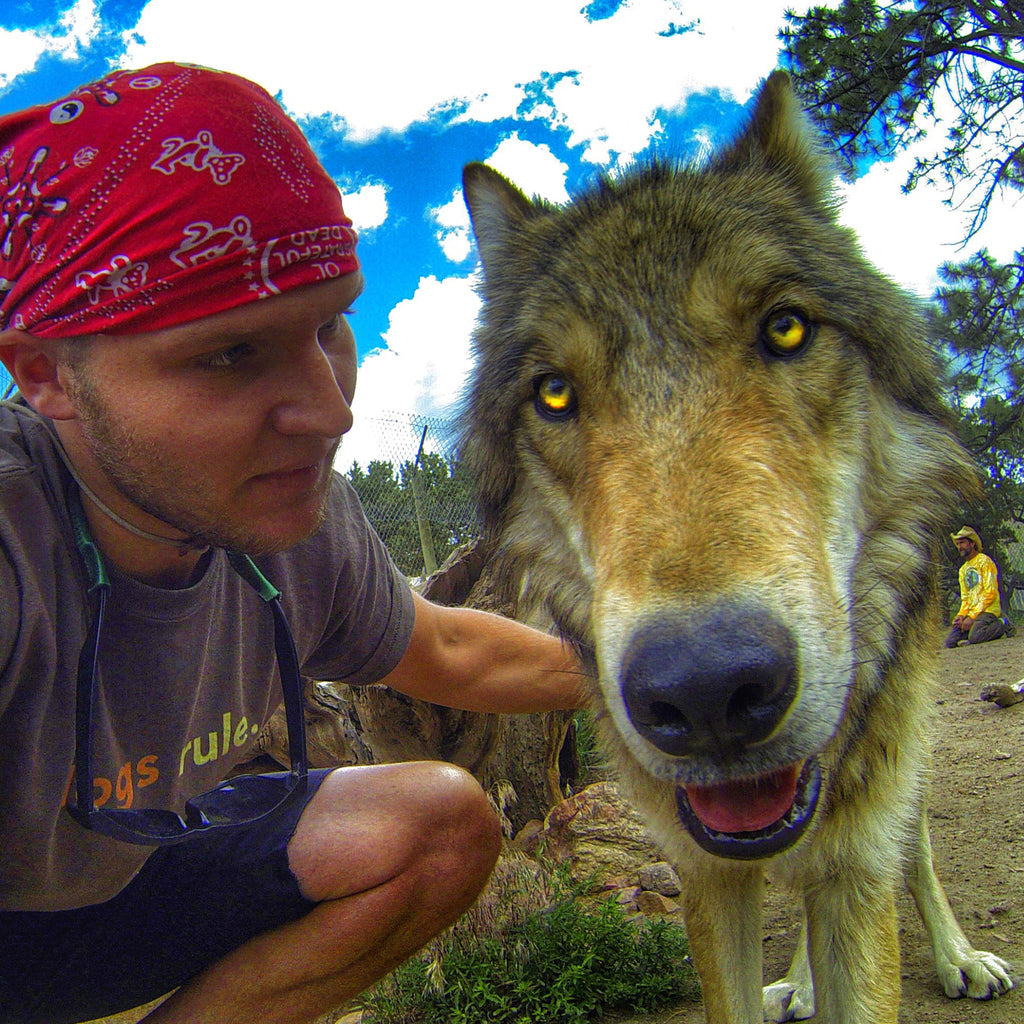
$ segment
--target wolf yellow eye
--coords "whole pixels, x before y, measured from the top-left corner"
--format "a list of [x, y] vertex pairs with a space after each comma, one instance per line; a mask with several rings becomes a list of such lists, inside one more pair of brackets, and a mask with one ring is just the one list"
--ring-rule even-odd
[[569, 418], [575, 414], [577, 405], [576, 393], [572, 384], [565, 378], [555, 374], [548, 374], [539, 378], [535, 385], [535, 409], [543, 418], [551, 420], [561, 420]]
[[790, 310], [779, 310], [771, 313], [762, 324], [760, 333], [762, 342], [770, 353], [777, 356], [791, 356], [804, 349], [811, 341], [815, 332], [814, 326], [803, 314]]

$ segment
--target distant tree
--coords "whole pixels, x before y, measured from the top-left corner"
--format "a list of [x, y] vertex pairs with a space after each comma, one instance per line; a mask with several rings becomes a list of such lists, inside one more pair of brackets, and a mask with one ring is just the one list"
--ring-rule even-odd
[[947, 263], [938, 269], [942, 283], [936, 292], [936, 335], [950, 346], [957, 356], [954, 403], [963, 412], [976, 407], [976, 397], [980, 394], [1002, 397], [1016, 409], [1013, 418], [996, 422], [966, 437], [973, 450], [980, 452], [1017, 430], [1024, 418], [1024, 403], [1020, 402], [1024, 382], [1024, 251], [1017, 254], [1013, 263], [1003, 264], [993, 259], [986, 249], [958, 264]]
[[[404, 462], [396, 472], [391, 462], [371, 461], [365, 470], [355, 462], [346, 475], [359, 496], [368, 519], [381, 537], [399, 568], [411, 578], [424, 573], [424, 556], [417, 515], [425, 517], [436, 559], [439, 565], [453, 549], [477, 534], [471, 485], [457, 460], [450, 464], [438, 453], [423, 452], [417, 465], [412, 461]], [[413, 476], [418, 474], [422, 501], [418, 514], [413, 488]]]
[[933, 334], [944, 347], [953, 367], [951, 401], [958, 416], [960, 437], [983, 469], [984, 497], [967, 512], [989, 546], [1017, 540], [1018, 524], [1024, 523], [1024, 313], [1024, 251], [1017, 254], [1013, 263], [999, 263], [984, 249], [967, 261], [938, 268], [942, 283], [935, 294]]
[[420, 474], [426, 512], [438, 560], [442, 561], [453, 549], [469, 540], [478, 533], [475, 511], [475, 501], [473, 484], [457, 459], [450, 463], [437, 453], [423, 452], [418, 467], [412, 462], [403, 463], [400, 473], [403, 488], [410, 488], [413, 472]]
[[422, 563], [418, 540], [414, 536], [410, 537], [407, 523], [415, 520], [411, 494], [403, 490], [391, 461], [372, 460], [365, 469], [354, 463], [346, 475], [359, 497], [367, 517], [388, 548], [394, 560], [403, 573], [412, 576], [419, 574]]
[[966, 238], [975, 234], [985, 220], [992, 197], [1001, 188], [1024, 189], [1024, 3], [1020, 0], [896, 0], [884, 4], [867, 0], [846, 0], [837, 7], [814, 6], [803, 16], [788, 10], [781, 35], [799, 92], [852, 171], [865, 160], [886, 159], [927, 134], [943, 139], [935, 153], [917, 159], [904, 188], [910, 190], [920, 181], [944, 184], [950, 204], [964, 207], [969, 215]]
[[[911, 143], [935, 139], [930, 154], [918, 158], [904, 186], [907, 192], [923, 181], [944, 188], [947, 203], [965, 210], [964, 244], [979, 231], [999, 190], [1024, 190], [1024, 0], [845, 0], [836, 7], [815, 6], [802, 15], [789, 11], [781, 34], [798, 91], [853, 177], [875, 159], [889, 160]], [[1016, 541], [1024, 518], [1024, 418], [1022, 358], [1024, 250], [1002, 265], [985, 250], [960, 263], [939, 268], [941, 283], [934, 297], [934, 331], [951, 370], [951, 397], [963, 442], [975, 454], [982, 472], [984, 497], [963, 513], [993, 549]]]

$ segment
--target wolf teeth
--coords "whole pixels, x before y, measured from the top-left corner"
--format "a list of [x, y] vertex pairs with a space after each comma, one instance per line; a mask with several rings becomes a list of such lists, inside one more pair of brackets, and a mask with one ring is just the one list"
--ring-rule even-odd
[[764, 829], [748, 833], [723, 833], [706, 827], [695, 815], [682, 787], [676, 787], [676, 797], [678, 817], [696, 843], [708, 853], [728, 859], [762, 859], [781, 853], [796, 843], [813, 820], [820, 796], [822, 778], [820, 765], [813, 759], [808, 759], [798, 781], [796, 795], [790, 808], [781, 819]]

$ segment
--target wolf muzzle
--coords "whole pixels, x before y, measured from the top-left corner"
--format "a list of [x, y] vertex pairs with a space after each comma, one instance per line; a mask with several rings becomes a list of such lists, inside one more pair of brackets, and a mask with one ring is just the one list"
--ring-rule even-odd
[[672, 756], [702, 755], [721, 763], [734, 754], [766, 740], [782, 722], [799, 689], [795, 642], [788, 628], [763, 607], [731, 604], [657, 618], [635, 633], [624, 655], [622, 674], [622, 696], [635, 730], [661, 751]]
[[[686, 612], [659, 616], [642, 625], [632, 637], [622, 660], [621, 693], [631, 723], [640, 735], [669, 756], [703, 758], [725, 768], [736, 756], [770, 740], [785, 719], [800, 689], [796, 639], [776, 615], [756, 602], [725, 602]], [[797, 841], [812, 820], [820, 796], [821, 770], [813, 759], [776, 767], [758, 776], [733, 778], [714, 785], [685, 785], [676, 789], [678, 817], [701, 848], [715, 855], [735, 859], [765, 858], [783, 851]]]

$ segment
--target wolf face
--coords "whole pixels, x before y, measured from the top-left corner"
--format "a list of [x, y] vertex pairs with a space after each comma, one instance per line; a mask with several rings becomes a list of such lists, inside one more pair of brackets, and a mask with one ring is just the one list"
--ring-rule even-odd
[[[792, 847], [841, 788], [864, 784], [863, 772], [880, 770], [864, 746], [864, 722], [887, 702], [907, 638], [928, 633], [933, 615], [930, 558], [952, 502], [974, 472], [944, 424], [936, 374], [916, 304], [865, 262], [851, 233], [837, 225], [829, 168], [806, 126], [784, 74], [768, 79], [748, 128], [729, 148], [700, 168], [651, 163], [599, 183], [564, 208], [531, 201], [485, 165], [469, 165], [463, 181], [484, 268], [482, 316], [475, 340], [478, 365], [468, 398], [463, 452], [479, 482], [485, 526], [499, 552], [499, 573], [522, 608], [542, 608], [592, 662], [606, 741], [635, 796], [678, 842], [679, 825], [705, 851], [727, 858], [766, 858]], [[906, 715], [873, 726], [872, 743], [907, 749]]]

